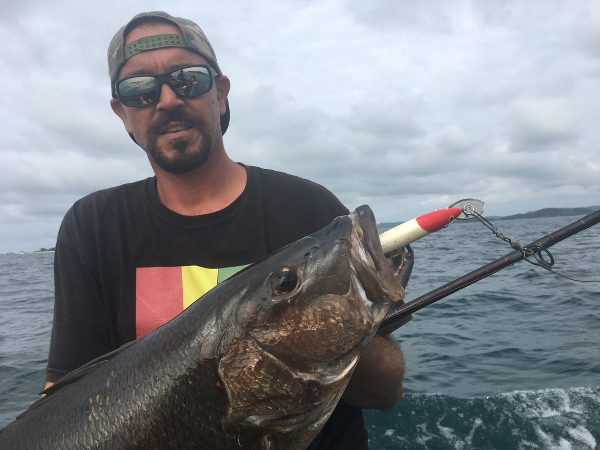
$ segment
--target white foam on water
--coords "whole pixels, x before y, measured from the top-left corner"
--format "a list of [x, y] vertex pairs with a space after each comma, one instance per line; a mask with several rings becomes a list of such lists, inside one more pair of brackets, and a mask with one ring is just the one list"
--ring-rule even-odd
[[453, 432], [451, 428], [441, 426], [438, 421], [437, 427], [444, 438], [452, 445], [453, 445], [456, 450], [463, 450], [465, 443], [457, 437]]
[[564, 389], [546, 389], [537, 391], [516, 391], [500, 395], [510, 398], [517, 408], [517, 410], [521, 410], [524, 416], [531, 418], [543, 418], [554, 417], [572, 413], [580, 415], [585, 412], [579, 407], [573, 406], [568, 392]]
[[592, 434], [584, 427], [579, 424], [576, 428], [567, 430], [568, 434], [573, 438], [582, 443], [586, 445], [591, 449], [596, 449], [597, 444], [596, 440]]
[[544, 445], [544, 449], [551, 450], [573, 450], [572, 445], [568, 441], [561, 437], [557, 440], [551, 439], [553, 438], [543, 432], [539, 426], [535, 425], [534, 428], [536, 433], [540, 439], [541, 443]]
[[427, 441], [432, 440], [433, 436], [427, 429], [427, 425], [428, 424], [424, 423], [423, 424], [419, 424], [415, 427], [419, 430], [419, 435], [415, 440], [418, 444], [425, 445], [423, 446], [427, 447]]
[[472, 444], [472, 440], [475, 432], [477, 428], [483, 424], [481, 418], [476, 418], [473, 424], [473, 426], [469, 434], [465, 439], [465, 443], [470, 447]]
[[[538, 437], [541, 448], [551, 450], [581, 450], [596, 449], [597, 445], [596, 439], [586, 427], [589, 418], [595, 416], [594, 407], [586, 406], [585, 402], [591, 401], [600, 405], [600, 397], [590, 388], [571, 388], [567, 389], [547, 389], [536, 391], [517, 391], [500, 395], [507, 397], [514, 406], [517, 414], [531, 422]], [[534, 448], [531, 442], [520, 442], [520, 448]]]
[[[461, 440], [458, 436], [456, 436], [452, 428], [442, 426], [441, 421], [445, 418], [444, 414], [438, 421], [436, 425], [442, 436], [447, 440], [450, 445], [453, 445], [456, 450], [461, 450], [469, 448], [470, 444], [469, 438], [465, 439], [465, 441]], [[469, 435], [471, 439], [477, 425], [475, 424]]]
[[385, 433], [383, 434], [386, 436], [392, 436], [396, 434], [395, 430], [391, 429], [387, 429]]
[[524, 440], [520, 442], [519, 441], [519, 445], [518, 450], [522, 450], [539, 449], [540, 447], [536, 444], [532, 442], [526, 441], [528, 440]]
[[403, 430], [392, 435], [393, 426], [382, 427], [380, 433], [391, 439], [388, 446], [377, 447], [386, 450], [403, 448], [428, 449], [439, 445], [457, 450], [478, 450], [478, 441], [486, 442], [486, 435], [493, 437], [504, 436], [509, 443], [507, 449], [524, 450], [600, 450], [598, 433], [600, 402], [600, 387], [582, 388], [557, 388], [532, 391], [515, 391], [486, 397], [461, 400], [436, 394], [410, 394], [409, 400], [414, 403], [414, 408], [404, 412], [414, 425], [415, 415], [422, 415], [423, 419], [410, 436], [403, 440]]
[[462, 440], [454, 434], [454, 430], [452, 428], [446, 427], [441, 426], [439, 421], [437, 424], [438, 429], [444, 438], [457, 450], [468, 449], [472, 449], [472, 442], [474, 434], [477, 428], [484, 424], [480, 418], [476, 418], [473, 422], [473, 425], [468, 435]]

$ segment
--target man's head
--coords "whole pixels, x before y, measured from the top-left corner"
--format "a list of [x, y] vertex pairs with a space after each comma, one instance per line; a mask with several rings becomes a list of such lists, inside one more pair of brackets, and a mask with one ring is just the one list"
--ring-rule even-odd
[[225, 132], [229, 121], [227, 98], [229, 81], [222, 73], [213, 50], [201, 29], [194, 23], [185, 19], [175, 18], [163, 12], [152, 12], [137, 15], [114, 36], [109, 47], [108, 57], [112, 94], [111, 106], [116, 114], [122, 119], [129, 134], [149, 155], [154, 162], [165, 171], [178, 174], [195, 169], [206, 161], [217, 144], [222, 143], [221, 134]]

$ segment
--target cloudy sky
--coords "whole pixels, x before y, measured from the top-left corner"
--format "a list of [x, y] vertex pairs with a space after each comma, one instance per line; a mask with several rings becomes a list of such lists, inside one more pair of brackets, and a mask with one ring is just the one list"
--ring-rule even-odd
[[326, 185], [350, 208], [369, 203], [380, 222], [406, 220], [470, 196], [486, 201], [489, 215], [505, 215], [548, 207], [600, 205], [600, 2], [569, 0], [512, 1], [294, 0], [144, 1], [0, 0], [0, 81], [3, 87], [0, 105], [0, 253], [53, 246], [62, 217], [74, 201], [91, 192], [153, 175], [144, 153], [130, 139], [109, 106], [110, 91], [105, 54], [112, 34], [138, 12], [158, 9], [196, 21], [203, 28], [216, 51], [221, 68], [231, 80], [231, 125], [225, 137], [225, 146], [233, 160], [292, 173]]

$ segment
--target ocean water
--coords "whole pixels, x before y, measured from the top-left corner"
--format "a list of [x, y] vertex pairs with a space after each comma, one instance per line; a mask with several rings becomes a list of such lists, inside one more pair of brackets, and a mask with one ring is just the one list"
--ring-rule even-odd
[[[413, 449], [561, 449], [596, 449], [600, 443], [600, 283], [578, 283], [561, 278], [540, 268], [521, 262], [446, 298], [416, 313], [412, 321], [395, 332], [394, 337], [401, 345], [406, 359], [405, 395], [391, 411], [365, 411], [372, 450]], [[53, 293], [53, 253], [0, 255], [0, 426], [12, 420], [35, 400], [42, 386], [51, 328]], [[511, 248], [476, 221], [454, 224], [413, 244], [416, 259], [412, 277], [407, 288], [408, 301], [510, 252]], [[554, 246], [551, 250], [562, 273], [578, 278], [600, 280], [600, 227], [596, 227]], [[577, 217], [497, 221], [502, 232], [523, 246], [574, 221]]]

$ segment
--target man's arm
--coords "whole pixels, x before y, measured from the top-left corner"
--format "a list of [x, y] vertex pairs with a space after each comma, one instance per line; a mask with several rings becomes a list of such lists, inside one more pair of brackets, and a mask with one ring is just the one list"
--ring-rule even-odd
[[364, 409], [373, 409], [390, 410], [397, 402], [403, 393], [402, 381], [405, 369], [403, 356], [399, 346], [391, 336], [383, 336], [375, 335], [362, 352], [359, 362], [342, 397], [343, 400], [352, 405]]
[[[93, 359], [114, 349], [109, 333], [108, 315], [102, 292], [98, 265], [99, 258], [96, 251], [89, 243], [96, 241], [97, 237], [88, 230], [96, 225], [93, 218], [97, 215], [93, 208], [81, 208], [82, 200], [73, 206], [67, 213], [60, 228], [56, 245], [54, 267], [54, 278], [55, 296], [53, 322], [48, 359], [44, 382], [55, 382], [73, 370]], [[81, 216], [88, 216], [91, 224], [81, 220]]]

